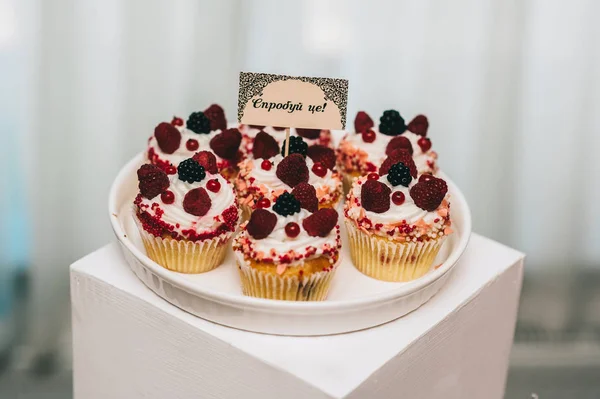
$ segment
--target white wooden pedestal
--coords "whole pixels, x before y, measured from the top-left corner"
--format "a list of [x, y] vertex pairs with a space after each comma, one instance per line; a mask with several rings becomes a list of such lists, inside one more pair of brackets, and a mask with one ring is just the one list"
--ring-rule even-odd
[[411, 314], [382, 326], [354, 333], [319, 337], [284, 337], [245, 332], [214, 324], [186, 313], [161, 299], [140, 282], [129, 268], [116, 244], [110, 244], [73, 264], [71, 268], [71, 284], [74, 354], [74, 394], [76, 399], [195, 398], [291, 399], [348, 398], [380, 399], [399, 398], [487, 399], [502, 398], [516, 317], [523, 271], [523, 254], [473, 233], [470, 244], [447, 285], [429, 302]]

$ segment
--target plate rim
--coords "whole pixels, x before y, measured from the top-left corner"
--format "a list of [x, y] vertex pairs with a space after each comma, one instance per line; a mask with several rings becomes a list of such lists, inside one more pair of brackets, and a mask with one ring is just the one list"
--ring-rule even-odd
[[165, 281], [184, 290], [188, 293], [212, 301], [238, 308], [245, 308], [249, 307], [255, 310], [267, 310], [273, 312], [291, 312], [302, 313], [306, 311], [328, 313], [350, 309], [355, 310], [364, 307], [370, 307], [390, 302], [409, 296], [426, 288], [452, 270], [466, 249], [472, 233], [471, 211], [464, 195], [455, 183], [443, 172], [437, 173], [445, 179], [452, 192], [453, 200], [461, 203], [462, 211], [461, 229], [462, 234], [455, 248], [441, 266], [422, 277], [381, 294], [374, 294], [347, 300], [331, 300], [309, 302], [293, 301], [279, 301], [208, 290], [197, 286], [192, 282], [177, 273], [164, 268], [153, 261], [134, 244], [126, 235], [119, 219], [120, 206], [119, 201], [119, 188], [135, 166], [143, 164], [145, 156], [143, 150], [126, 163], [119, 171], [110, 188], [108, 199], [108, 212], [113, 232], [121, 245], [146, 267]]

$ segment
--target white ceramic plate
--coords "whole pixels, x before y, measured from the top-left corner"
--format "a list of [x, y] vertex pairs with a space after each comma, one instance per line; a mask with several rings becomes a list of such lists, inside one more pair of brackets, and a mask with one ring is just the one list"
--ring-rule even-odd
[[354, 268], [350, 258], [345, 231], [341, 222], [343, 240], [342, 261], [334, 277], [328, 299], [322, 302], [294, 302], [270, 300], [248, 297], [242, 294], [237, 268], [231, 251], [221, 266], [207, 273], [192, 275], [178, 273], [167, 270], [147, 257], [133, 219], [133, 200], [137, 192], [137, 182], [136, 171], [143, 162], [143, 154], [139, 154], [121, 169], [111, 188], [109, 199], [109, 212], [113, 229], [122, 247], [124, 255], [135, 274], [152, 290], [171, 303], [199, 317], [221, 324], [240, 329], [271, 334], [294, 335], [323, 335], [354, 331], [379, 325], [400, 317], [414, 310], [429, 300], [442, 286], [448, 278], [452, 269], [467, 246], [471, 231], [470, 211], [463, 195], [455, 185], [445, 177], [451, 194], [453, 228], [456, 232], [447, 239], [434, 264], [441, 265], [415, 281], [404, 283], [382, 282], [363, 275]]

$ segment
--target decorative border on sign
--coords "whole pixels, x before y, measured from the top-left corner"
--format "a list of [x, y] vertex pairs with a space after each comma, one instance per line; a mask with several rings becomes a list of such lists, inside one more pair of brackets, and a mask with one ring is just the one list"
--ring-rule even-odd
[[264, 88], [271, 83], [282, 80], [297, 80], [314, 84], [323, 90], [326, 100], [331, 101], [336, 104], [340, 112], [342, 127], [345, 130], [346, 122], [348, 88], [348, 80], [335, 78], [323, 78], [301, 77], [283, 75], [260, 73], [240, 72], [239, 82], [238, 105], [238, 122], [242, 120], [246, 104], [256, 95], [261, 95]]

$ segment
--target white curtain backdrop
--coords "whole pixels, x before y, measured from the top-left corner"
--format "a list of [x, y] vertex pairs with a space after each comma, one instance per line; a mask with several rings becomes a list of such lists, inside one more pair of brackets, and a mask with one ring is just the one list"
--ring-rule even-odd
[[570, 272], [580, 267], [600, 267], [600, 231], [595, 225], [600, 219], [600, 163], [595, 159], [600, 150], [600, 47], [600, 2], [592, 0], [559, 1], [555, 0], [361, 1], [356, 0], [254, 1], [64, 0], [48, 1], [1, 0], [16, 10], [16, 24], [30, 53], [21, 60], [29, 74], [22, 150], [28, 173], [28, 206], [32, 213], [32, 258], [35, 274], [35, 321], [41, 334], [31, 339], [41, 345], [54, 340], [46, 333], [67, 322], [56, 309], [66, 310], [68, 264], [111, 240], [106, 204], [109, 185], [120, 167], [142, 148], [156, 123], [203, 108], [213, 102], [223, 104], [230, 119], [235, 118], [238, 72], [247, 71], [343, 77], [350, 80], [349, 122], [361, 108], [377, 118], [384, 109], [396, 108], [408, 119], [421, 112], [429, 116], [432, 144], [440, 155], [440, 165], [464, 191], [470, 203], [476, 231], [528, 253], [528, 272], [555, 270]]

